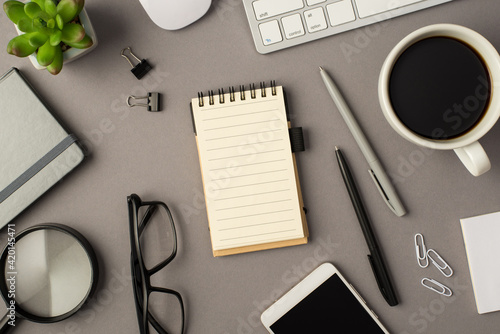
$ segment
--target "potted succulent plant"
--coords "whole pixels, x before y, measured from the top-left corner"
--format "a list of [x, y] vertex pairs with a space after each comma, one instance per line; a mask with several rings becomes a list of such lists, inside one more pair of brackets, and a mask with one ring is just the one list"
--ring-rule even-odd
[[7, 45], [7, 52], [18, 57], [29, 57], [36, 69], [46, 68], [51, 74], [56, 75], [61, 71], [63, 64], [78, 57], [94, 48], [97, 44], [97, 39], [84, 7], [84, 0], [34, 0], [25, 3], [15, 0], [9, 0], [4, 2], [3, 8], [8, 17], [16, 26], [19, 36], [13, 38]]

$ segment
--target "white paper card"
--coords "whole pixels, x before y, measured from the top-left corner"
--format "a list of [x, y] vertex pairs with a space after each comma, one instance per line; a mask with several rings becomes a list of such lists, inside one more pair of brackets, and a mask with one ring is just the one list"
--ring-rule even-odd
[[478, 313], [481, 314], [500, 310], [500, 261], [496, 261], [500, 253], [500, 212], [498, 212], [469, 218], [461, 219], [461, 223], [463, 235], [469, 266], [477, 307]]

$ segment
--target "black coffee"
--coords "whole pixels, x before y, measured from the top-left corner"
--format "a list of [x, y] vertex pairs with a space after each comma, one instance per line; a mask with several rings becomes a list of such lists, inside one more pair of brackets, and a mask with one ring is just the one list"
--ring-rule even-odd
[[432, 37], [417, 42], [404, 51], [395, 64], [392, 71], [389, 84], [389, 91], [392, 107], [403, 124], [418, 135], [433, 139], [447, 139], [460, 136], [470, 130], [478, 123], [488, 106], [490, 98], [490, 80], [487, 68], [481, 58], [472, 48], [460, 41], [446, 37]]

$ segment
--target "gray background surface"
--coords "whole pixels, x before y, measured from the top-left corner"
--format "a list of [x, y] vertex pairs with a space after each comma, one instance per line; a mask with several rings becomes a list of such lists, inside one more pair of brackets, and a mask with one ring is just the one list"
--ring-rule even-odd
[[[53, 222], [67, 224], [77, 229], [89, 239], [99, 256], [102, 275], [96, 297], [76, 316], [60, 323], [44, 325], [18, 321], [17, 333], [138, 333], [129, 270], [130, 253], [126, 196], [134, 192], [146, 200], [163, 200], [171, 207], [177, 223], [180, 242], [178, 256], [157, 279], [158, 283], [181, 292], [186, 301], [188, 333], [266, 333], [259, 320], [262, 310], [323, 261], [333, 262], [358, 290], [392, 333], [497, 333], [500, 326], [500, 313], [477, 315], [459, 219], [500, 210], [500, 153], [498, 149], [500, 130], [497, 124], [481, 141], [492, 162], [492, 170], [476, 179], [462, 166], [453, 152], [430, 151], [416, 146], [399, 137], [386, 122], [378, 105], [377, 80], [382, 63], [393, 46], [407, 34], [426, 25], [446, 22], [459, 24], [475, 29], [500, 49], [499, 1], [495, 0], [460, 0], [389, 21], [264, 56], [255, 51], [241, 0], [214, 0], [211, 9], [199, 22], [179, 31], [164, 31], [150, 20], [138, 1], [87, 0], [86, 7], [98, 35], [99, 45], [92, 53], [66, 66], [57, 77], [34, 69], [29, 61], [9, 55], [3, 50], [16, 31], [2, 10], [0, 14], [0, 73], [15, 65], [20, 69], [58, 115], [88, 146], [90, 155], [87, 161], [15, 220], [18, 231], [38, 223]], [[298, 165], [311, 238], [307, 245], [219, 258], [212, 257], [197, 151], [190, 118], [189, 103], [198, 91], [271, 80], [286, 87], [294, 125], [304, 127], [307, 150], [298, 155]], [[409, 212], [407, 216], [399, 219], [386, 207], [367, 172], [368, 166], [322, 83], [318, 70], [320, 64], [333, 76], [390, 175]], [[396, 307], [389, 307], [379, 292], [366, 256], [368, 251], [334, 158], [334, 145], [341, 147], [349, 160], [392, 274], [401, 303]], [[454, 277], [446, 279], [434, 268], [420, 269], [416, 263], [412, 236], [419, 232], [424, 235], [428, 246], [436, 249], [455, 270]], [[125, 103], [126, 96], [143, 94], [151, 91], [161, 92], [165, 97], [164, 112], [153, 114], [139, 108], [129, 109]], [[139, 82], [131, 73], [129, 64], [120, 57], [120, 50], [130, 45], [137, 56], [147, 59], [155, 68]], [[432, 277], [450, 286], [455, 294], [450, 298], [444, 298], [420, 285], [421, 277]]]

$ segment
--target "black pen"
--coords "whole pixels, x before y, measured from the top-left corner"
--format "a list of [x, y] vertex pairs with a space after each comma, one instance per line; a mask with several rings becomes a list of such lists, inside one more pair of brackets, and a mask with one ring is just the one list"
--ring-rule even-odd
[[386, 267], [383, 260], [381, 252], [379, 248], [367, 214], [355, 184], [354, 179], [350, 171], [347, 163], [341, 151], [335, 146], [337, 160], [348, 192], [355, 211], [368, 246], [370, 253], [368, 257], [378, 285], [383, 296], [391, 307], [399, 304], [393, 287]]

